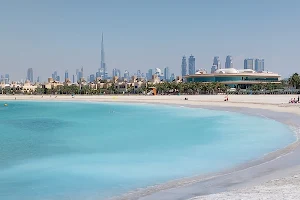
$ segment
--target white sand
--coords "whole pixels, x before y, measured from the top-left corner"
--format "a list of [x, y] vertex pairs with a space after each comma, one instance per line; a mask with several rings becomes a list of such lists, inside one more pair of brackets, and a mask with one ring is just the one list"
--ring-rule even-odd
[[238, 190], [216, 194], [209, 195], [190, 199], [191, 200], [229, 200], [227, 199], [234, 200], [290, 200], [300, 200], [300, 173], [299, 175], [295, 175], [291, 177], [281, 179], [277, 179], [269, 181], [261, 185], [250, 188], [246, 188]]
[[[241, 107], [265, 109], [277, 112], [284, 112], [298, 114], [300, 117], [300, 104], [288, 104], [288, 101], [292, 98], [297, 98], [297, 95], [261, 95], [257, 96], [253, 95], [233, 95], [229, 96], [229, 102], [224, 102], [225, 95], [212, 95], [190, 96], [182, 95], [184, 96], [76, 96], [73, 98], [70, 96], [50, 96], [31, 96], [21, 95], [12, 96], [0, 95], [0, 101], [13, 100], [15, 99], [20, 100], [56, 101], [77, 101], [100, 102], [118, 102], [155, 103], [168, 104], [197, 106], [225, 107]], [[300, 174], [294, 176], [282, 179], [270, 181], [255, 187], [236, 190], [232, 191], [193, 198], [193, 200], [208, 200], [215, 199], [220, 200], [231, 199], [236, 200], [247, 199], [251, 200], [258, 199], [274, 199], [278, 200], [293, 199], [300, 199]], [[188, 98], [188, 100], [184, 100], [184, 98]]]
[[[194, 105], [230, 107], [242, 107], [253, 108], [268, 109], [277, 112], [289, 112], [297, 114], [300, 114], [300, 104], [288, 104], [288, 101], [292, 98], [297, 98], [297, 95], [229, 95], [229, 102], [224, 102], [225, 95], [190, 95], [192, 96], [185, 95], [179, 96], [175, 95], [169, 96], [138, 96], [140, 95], [132, 96], [127, 96], [123, 95], [117, 96], [103, 96], [105, 95], [97, 96], [76, 96], [75, 95], [73, 99], [70, 95], [66, 96], [59, 95], [61, 96], [50, 95], [44, 96], [17, 95], [13, 96], [9, 95], [0, 95], [0, 100], [14, 100], [15, 98], [18, 100], [26, 100], [49, 101], [78, 101], [101, 102], [125, 102], [148, 103], [153, 103], [189, 105]], [[188, 97], [187, 101], [183, 100]]]

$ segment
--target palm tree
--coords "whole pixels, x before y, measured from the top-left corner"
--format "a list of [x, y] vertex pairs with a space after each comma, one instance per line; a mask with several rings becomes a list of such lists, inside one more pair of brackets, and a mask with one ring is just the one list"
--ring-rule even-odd
[[289, 79], [289, 84], [293, 86], [294, 88], [299, 89], [300, 87], [300, 77], [298, 73], [294, 73]]

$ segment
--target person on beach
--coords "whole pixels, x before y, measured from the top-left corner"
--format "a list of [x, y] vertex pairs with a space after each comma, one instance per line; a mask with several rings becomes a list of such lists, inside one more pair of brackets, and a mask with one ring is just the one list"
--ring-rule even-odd
[[300, 99], [298, 95], [298, 97], [297, 102], [300, 103]]
[[224, 101], [228, 101], [228, 95], [226, 95]]

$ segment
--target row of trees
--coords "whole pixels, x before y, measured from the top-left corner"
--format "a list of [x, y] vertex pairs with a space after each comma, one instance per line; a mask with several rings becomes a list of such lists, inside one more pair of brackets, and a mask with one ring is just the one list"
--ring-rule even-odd
[[[255, 84], [250, 87], [246, 89], [239, 86], [232, 91], [229, 87], [224, 84], [216, 82], [209, 83], [193, 82], [185, 83], [169, 82], [165, 82], [159, 83], [154, 85], [150, 83], [144, 83], [141, 87], [135, 88], [132, 86], [128, 86], [126, 91], [118, 89], [115, 84], [111, 84], [108, 88], [102, 88], [94, 89], [87, 85], [80, 85], [60, 86], [50, 89], [38, 88], [34, 91], [27, 91], [24, 93], [31, 94], [85, 94], [89, 95], [110, 94], [120, 94], [124, 93], [129, 94], [144, 94], [148, 93], [151, 89], [151, 87], [156, 87], [158, 94], [206, 94], [229, 93], [235, 93], [239, 94], [248, 93], [254, 94], [269, 93], [275, 93], [279, 91], [282, 93], [288, 88], [292, 87], [300, 90], [300, 76], [295, 72], [287, 81], [283, 81], [279, 84], [265, 83], [267, 84]], [[19, 94], [23, 92], [15, 88], [2, 88], [2, 94]]]
[[[213, 83], [205, 83], [195, 82], [185, 83], [167, 82], [159, 83], [154, 85], [149, 83], [147, 84], [143, 84], [141, 87], [135, 88], [132, 86], [128, 86], [126, 91], [120, 90], [113, 84], [107, 88], [102, 88], [94, 89], [87, 85], [83, 85], [79, 86], [75, 85], [65, 86], [60, 86], [50, 89], [38, 88], [34, 91], [26, 91], [25, 94], [41, 94], [64, 94], [68, 95], [75, 94], [88, 95], [111, 94], [144, 94], [148, 93], [154, 86], [157, 90], [158, 94], [162, 94], [166, 95], [171, 94], [190, 94], [188, 95], [204, 94], [232, 93], [242, 94], [245, 93], [250, 93], [254, 94], [270, 92], [268, 93], [275, 93], [275, 91], [284, 90], [284, 89], [288, 83], [283, 81], [281, 84], [274, 84], [270, 83], [266, 84], [256, 84], [246, 89], [243, 89], [238, 86], [235, 90], [229, 90], [230, 88], [224, 84], [215, 82]], [[2, 94], [19, 94], [24, 93], [20, 90], [6, 88], [2, 90]]]

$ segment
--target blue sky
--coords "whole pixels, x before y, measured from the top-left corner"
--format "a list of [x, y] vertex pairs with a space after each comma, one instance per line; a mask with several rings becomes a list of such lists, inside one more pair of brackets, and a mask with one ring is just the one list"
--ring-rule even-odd
[[209, 70], [212, 64], [213, 55], [220, 56], [223, 68], [226, 55], [233, 55], [235, 68], [243, 68], [243, 58], [254, 57], [265, 58], [265, 68], [271, 71], [278, 72], [285, 77], [296, 71], [300, 70], [298, 58], [300, 47], [300, 28], [299, 24], [300, 16], [300, 1], [294, 0], [225, 0], [150, 0], [146, 1], [138, 0], [88, 0], [84, 1], [72, 0], [2, 0], [0, 8], [0, 74], [10, 73], [12, 79], [26, 78], [26, 68], [33, 67], [35, 77], [39, 75], [45, 81], [56, 69], [62, 77], [65, 70], [68, 69], [70, 75], [74, 74], [76, 69], [83, 66], [86, 75], [96, 72], [100, 65], [100, 55], [101, 33], [104, 32], [106, 60], [109, 73], [115, 68], [119, 68], [122, 72], [126, 69], [133, 73], [140, 68], [144, 73], [150, 68], [163, 68], [167, 66], [176, 74], [180, 74], [181, 56], [193, 54], [196, 59], [196, 68], [204, 68]]

